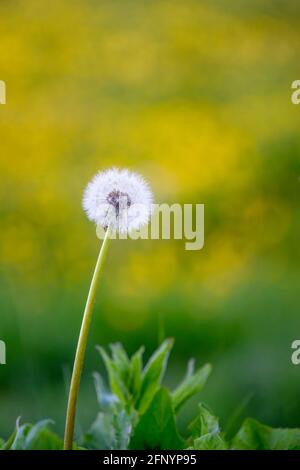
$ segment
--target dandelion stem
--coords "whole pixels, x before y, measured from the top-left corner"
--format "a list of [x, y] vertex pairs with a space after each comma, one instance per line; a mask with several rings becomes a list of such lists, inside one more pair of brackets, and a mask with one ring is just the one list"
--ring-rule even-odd
[[76, 410], [76, 406], [84, 360], [90, 325], [92, 317], [93, 308], [95, 301], [96, 292], [100, 274], [104, 261], [110, 239], [110, 229], [108, 228], [106, 232], [105, 237], [101, 246], [94, 272], [89, 291], [85, 308], [78, 341], [70, 386], [66, 420], [64, 442], [64, 450], [72, 450], [74, 429]]

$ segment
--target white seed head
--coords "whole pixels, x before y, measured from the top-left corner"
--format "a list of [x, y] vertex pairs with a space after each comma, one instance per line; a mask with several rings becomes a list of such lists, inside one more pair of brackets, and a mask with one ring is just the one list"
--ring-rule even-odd
[[148, 223], [151, 213], [151, 207], [153, 199], [152, 192], [143, 177], [136, 173], [123, 169], [112, 168], [98, 173], [94, 177], [88, 184], [84, 192], [83, 201], [83, 207], [86, 212], [89, 219], [105, 229], [109, 227], [118, 233], [126, 234], [133, 230], [139, 230], [140, 227]]

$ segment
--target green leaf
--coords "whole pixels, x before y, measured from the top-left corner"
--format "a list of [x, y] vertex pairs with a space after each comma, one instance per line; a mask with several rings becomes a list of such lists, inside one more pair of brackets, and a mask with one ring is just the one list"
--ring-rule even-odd
[[200, 404], [200, 412], [198, 416], [190, 426], [191, 433], [193, 438], [193, 443], [190, 449], [197, 450], [224, 450], [228, 448], [227, 444], [224, 439], [220, 430], [218, 418], [213, 415], [204, 405]]
[[16, 435], [16, 431], [14, 431], [12, 435], [9, 438], [9, 439], [1, 444], [0, 450], [8, 450], [12, 447], [11, 446], [14, 441]]
[[182, 383], [173, 391], [172, 395], [175, 412], [177, 412], [184, 403], [190, 398], [201, 390], [204, 386], [210, 373], [212, 368], [210, 364], [207, 364], [201, 368], [201, 369], [194, 373], [190, 361], [188, 368], [186, 376]]
[[16, 430], [6, 443], [1, 448], [5, 450], [59, 450], [63, 448], [63, 441], [47, 427], [53, 421], [49, 420], [43, 420], [33, 425], [27, 423], [22, 425], [19, 424], [19, 418], [16, 424]]
[[24, 449], [37, 450], [61, 450], [63, 447], [63, 443], [61, 439], [47, 427], [53, 421], [49, 420], [43, 420], [33, 425], [27, 434], [25, 440], [24, 445]]
[[132, 429], [132, 417], [123, 410], [116, 409], [105, 412], [99, 412], [88, 433], [84, 435], [82, 445], [88, 449], [107, 450], [127, 450]]
[[119, 369], [120, 364], [111, 359], [103, 348], [97, 345], [97, 349], [100, 353], [105, 364], [107, 371], [109, 379], [111, 390], [123, 403], [128, 403], [128, 392], [125, 384], [123, 379], [124, 377], [123, 363], [120, 371]]
[[246, 419], [237, 434], [234, 438], [232, 444], [232, 449], [245, 450], [249, 449], [256, 450], [300, 450], [300, 429], [296, 428], [292, 429], [274, 428], [264, 425], [253, 419]]
[[112, 352], [112, 359], [115, 365], [121, 380], [125, 384], [127, 383], [128, 379], [130, 362], [126, 352], [123, 347], [120, 343], [110, 344], [110, 348]]
[[217, 417], [213, 415], [211, 411], [203, 404], [199, 404], [199, 413], [193, 422], [189, 425], [189, 429], [192, 437], [197, 438], [208, 433], [212, 433], [219, 432], [220, 428], [219, 427], [219, 421]]
[[138, 401], [137, 406], [138, 411], [142, 414], [144, 413], [151, 402], [160, 385], [165, 372], [170, 351], [173, 345], [173, 339], [168, 339], [163, 342], [161, 346], [157, 349], [149, 360], [143, 372], [142, 382], [141, 387], [140, 397]]
[[107, 391], [104, 385], [103, 380], [100, 374], [94, 371], [93, 375], [96, 392], [97, 400], [100, 407], [102, 411], [105, 410], [110, 409], [115, 404], [119, 401], [117, 396]]
[[192, 449], [195, 450], [227, 450], [228, 448], [223, 438], [219, 435], [215, 435], [207, 434], [208, 435], [201, 436], [201, 437], [194, 440], [194, 443]]
[[114, 414], [113, 424], [115, 432], [115, 450], [127, 450], [128, 448], [131, 435], [133, 426], [133, 423], [135, 419], [135, 414], [130, 415], [125, 412], [125, 410], [121, 410], [121, 411]]
[[135, 403], [139, 396], [142, 382], [142, 358], [144, 350], [144, 347], [142, 347], [132, 356], [129, 371], [129, 378], [128, 387], [132, 395], [133, 403]]
[[95, 420], [87, 434], [83, 438], [82, 445], [90, 449], [107, 450], [112, 450], [114, 447], [114, 438], [115, 440], [114, 429], [112, 423], [112, 415], [109, 413], [99, 412]]
[[179, 450], [183, 448], [183, 442], [177, 431], [175, 421], [174, 411], [172, 405], [172, 400], [168, 390], [164, 388], [160, 388], [156, 393], [150, 405], [145, 413], [141, 418], [134, 430], [134, 433], [130, 443], [130, 448], [134, 450], [141, 450], [145, 449], [150, 450], [154, 449], [165, 450]]
[[20, 450], [24, 449], [26, 437], [31, 428], [31, 424], [26, 424], [20, 425], [20, 418], [18, 418], [16, 424], [16, 429], [11, 444], [9, 448], [11, 450]]

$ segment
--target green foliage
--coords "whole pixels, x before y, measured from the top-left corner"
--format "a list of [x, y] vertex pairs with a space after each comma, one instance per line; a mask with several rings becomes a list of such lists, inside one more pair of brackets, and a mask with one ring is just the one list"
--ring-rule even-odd
[[174, 407], [176, 411], [192, 396], [201, 390], [205, 384], [207, 379], [211, 372], [211, 365], [208, 364], [206, 365], [195, 373], [194, 372], [194, 361], [190, 361], [185, 379], [183, 381], [176, 389], [172, 394]]
[[171, 396], [168, 390], [164, 388], [160, 388], [156, 393], [150, 405], [147, 410], [142, 416], [135, 429], [130, 445], [131, 449], [147, 449], [176, 450], [184, 448], [184, 442], [180, 437], [176, 428], [174, 409]]
[[103, 348], [97, 347], [106, 367], [109, 380], [110, 392], [105, 387], [100, 374], [94, 374], [96, 390], [100, 411], [95, 421], [88, 432], [83, 436], [82, 441], [83, 446], [92, 449], [180, 449], [186, 446], [177, 429], [176, 422], [176, 414], [181, 406], [191, 397], [201, 390], [211, 370], [211, 366], [207, 365], [195, 372], [190, 362], [187, 374], [182, 383], [172, 393], [162, 386], [162, 381], [165, 373], [170, 352], [173, 345], [173, 339], [166, 339], [153, 354], [143, 368], [142, 357], [145, 348], [140, 348], [130, 359], [120, 344], [111, 345], [111, 358]]
[[241, 428], [233, 440], [232, 447], [233, 449], [248, 450], [252, 449], [259, 450], [300, 450], [300, 429], [297, 428], [293, 429], [282, 429], [280, 428], [274, 429], [268, 426], [262, 424], [253, 419], [246, 419]]
[[111, 344], [112, 357], [110, 357], [102, 347], [98, 348], [106, 367], [109, 379], [111, 390], [114, 394], [125, 406], [128, 410], [132, 406], [138, 409], [140, 413], [145, 412], [159, 387], [165, 371], [169, 354], [173, 344], [173, 340], [168, 339], [162, 343], [160, 347], [152, 356], [142, 371], [142, 357], [144, 349], [141, 348], [129, 359], [121, 344]]
[[145, 412], [150, 403], [153, 398], [159, 387], [166, 370], [169, 353], [173, 345], [173, 340], [165, 340], [159, 348], [154, 353], [149, 360], [142, 374], [141, 381], [141, 387], [140, 394], [138, 402], [138, 409], [141, 414]]
[[[97, 398], [100, 409], [95, 420], [87, 433], [83, 435], [81, 440], [83, 446], [89, 449], [116, 450], [124, 450], [128, 448], [130, 437], [136, 414], [131, 404], [121, 401], [118, 396], [112, 393], [106, 389], [102, 378], [99, 373], [94, 373], [94, 379]], [[111, 368], [111, 361], [106, 354], [107, 365]], [[123, 378], [127, 380], [126, 373]], [[101, 353], [103, 357], [104, 352], [102, 349]], [[125, 391], [125, 386], [122, 385]], [[110, 369], [108, 369], [108, 375]]]
[[83, 447], [90, 449], [115, 450], [124, 450], [128, 448], [129, 440], [132, 427], [132, 422], [130, 416], [126, 413], [124, 409], [117, 411], [117, 407], [115, 412], [111, 410], [106, 412], [99, 412], [89, 431], [83, 437], [83, 441], [82, 443]]
[[223, 437], [220, 430], [218, 418], [216, 418], [203, 404], [199, 404], [199, 414], [194, 421], [190, 426], [192, 445], [189, 449], [198, 450], [224, 450], [228, 448], [228, 446]]
[[[144, 348], [140, 348], [130, 359], [121, 344], [110, 345], [111, 357], [102, 347], [98, 348], [106, 367], [109, 383], [108, 388], [99, 373], [93, 373], [99, 410], [94, 421], [87, 432], [79, 436], [78, 443], [73, 446], [74, 450], [81, 449], [123, 450], [131, 449], [136, 450], [178, 450], [182, 449], [199, 450], [253, 449], [257, 450], [272, 449], [300, 449], [300, 429], [273, 429], [252, 419], [247, 419], [242, 425], [235, 437], [230, 441], [222, 431], [217, 417], [203, 404], [199, 404], [198, 414], [188, 428], [187, 439], [181, 436], [177, 427], [177, 414], [186, 401], [203, 389], [212, 368], [208, 363], [198, 370], [194, 371], [194, 361], [189, 361], [186, 375], [181, 383], [172, 392], [161, 384], [166, 371], [169, 354], [173, 344], [173, 340], [165, 340], [150, 358], [144, 368], [142, 359]], [[51, 430], [52, 420], [40, 421], [34, 425], [26, 423], [21, 425], [18, 418], [13, 435], [6, 442], [0, 438], [0, 450], [58, 450], [63, 448], [63, 441]]]

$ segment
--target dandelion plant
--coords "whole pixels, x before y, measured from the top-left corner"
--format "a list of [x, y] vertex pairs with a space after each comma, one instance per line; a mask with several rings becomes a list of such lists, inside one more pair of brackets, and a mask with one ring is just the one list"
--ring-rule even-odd
[[98, 237], [103, 238], [91, 283], [83, 316], [75, 357], [70, 387], [67, 411], [64, 441], [52, 429], [54, 422], [48, 418], [34, 424], [21, 422], [20, 417], [16, 422], [12, 435], [6, 440], [0, 438], [0, 450], [95, 450], [194, 450], [255, 449], [259, 450], [300, 449], [300, 428], [289, 429], [279, 428], [274, 429], [251, 419], [245, 419], [235, 436], [221, 430], [218, 419], [205, 404], [201, 403], [196, 407], [193, 420], [183, 434], [178, 428], [178, 414], [187, 402], [202, 390], [211, 372], [211, 365], [206, 364], [195, 371], [193, 360], [188, 363], [186, 375], [173, 391], [162, 384], [173, 343], [173, 339], [165, 339], [145, 364], [143, 358], [144, 347], [142, 346], [130, 357], [120, 343], [110, 345], [110, 353], [102, 347], [97, 346], [104, 363], [108, 378], [107, 386], [99, 373], [94, 374], [96, 391], [99, 408], [95, 419], [87, 432], [80, 433], [75, 443], [73, 440], [77, 400], [97, 287], [110, 241], [117, 235], [125, 237], [133, 230], [138, 230], [150, 220], [152, 202], [152, 192], [142, 177], [127, 170], [120, 170], [114, 168], [97, 174], [88, 185], [84, 193], [83, 206], [89, 219], [96, 224]]
[[[163, 384], [173, 340], [167, 338], [150, 357], [146, 363], [143, 359], [144, 347], [141, 347], [130, 357], [120, 343], [111, 344], [108, 351], [102, 347], [97, 348], [104, 362], [108, 378], [108, 384], [98, 372], [94, 372], [94, 377], [98, 407], [96, 416], [88, 430], [82, 432], [72, 446], [73, 450], [123, 450], [143, 450], [160, 452], [166, 450], [191, 450], [195, 451], [214, 450], [300, 450], [300, 428], [272, 428], [252, 419], [242, 420], [240, 415], [236, 423], [238, 431], [234, 434], [223, 431], [218, 418], [207, 405], [201, 402], [194, 407], [193, 420], [185, 429], [178, 429], [178, 415], [187, 402], [201, 392], [211, 372], [211, 364], [206, 364], [195, 371], [195, 360], [189, 360], [186, 374], [173, 391]], [[52, 430], [54, 422], [47, 418], [34, 424], [24, 423], [18, 418], [12, 435], [6, 440], [0, 439], [0, 450], [61, 450], [63, 446], [62, 439]]]
[[97, 288], [110, 240], [117, 234], [125, 236], [133, 230], [137, 230], [142, 226], [148, 223], [151, 212], [152, 193], [148, 185], [141, 176], [125, 169], [121, 170], [114, 168], [98, 173], [88, 184], [84, 193], [83, 202], [83, 207], [89, 219], [97, 225], [97, 229], [101, 228], [105, 233], [96, 264], [89, 291], [82, 321], [75, 357], [69, 393], [65, 430], [64, 445], [65, 450], [72, 450], [76, 411], [76, 407], [85, 354]]

